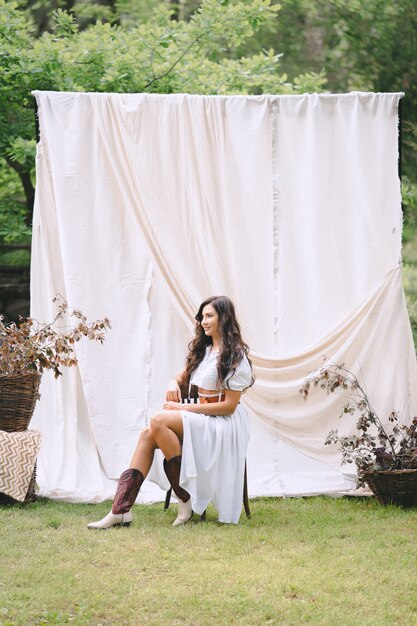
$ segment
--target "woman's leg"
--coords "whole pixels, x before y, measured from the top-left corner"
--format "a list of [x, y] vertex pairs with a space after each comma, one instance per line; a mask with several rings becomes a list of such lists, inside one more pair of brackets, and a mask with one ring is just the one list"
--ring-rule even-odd
[[149, 428], [146, 428], [141, 434], [129, 468], [122, 473], [118, 483], [111, 510], [102, 520], [88, 524], [88, 528], [95, 529], [105, 529], [120, 525], [129, 525], [132, 520], [131, 509], [135, 501], [142, 484], [148, 473], [153, 460], [154, 452], [157, 447], [157, 445]]
[[154, 453], [158, 446], [153, 436], [151, 429], [148, 427], [141, 432], [136, 448], [131, 460], [129, 468], [139, 470], [145, 479], [153, 462]]
[[178, 515], [176, 519], [173, 523], [173, 526], [183, 525], [192, 517], [192, 508], [190, 494], [180, 486], [180, 476], [183, 430], [181, 411], [162, 411], [154, 416], [151, 420], [151, 428], [154, 439], [165, 456], [164, 465], [164, 469], [172, 488], [178, 499]]
[[129, 468], [121, 475], [113, 502], [112, 511], [115, 514], [119, 514], [129, 512], [135, 501], [140, 488], [148, 473], [153, 460], [154, 453], [157, 445], [150, 429], [146, 428], [141, 432], [136, 449], [131, 461]]
[[182, 447], [183, 429], [182, 417], [180, 411], [165, 410], [157, 413], [151, 418], [150, 429], [154, 440], [156, 444], [162, 451], [166, 459], [170, 459], [176, 456], [180, 456]]

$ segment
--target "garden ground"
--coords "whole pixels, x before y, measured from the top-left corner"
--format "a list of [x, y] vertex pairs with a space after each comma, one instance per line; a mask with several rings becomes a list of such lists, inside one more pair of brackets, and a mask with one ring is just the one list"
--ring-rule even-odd
[[132, 527], [90, 532], [85, 525], [108, 512], [109, 503], [94, 505], [61, 503], [42, 499], [33, 504], [0, 507], [0, 626], [25, 626], [45, 624], [112, 625], [256, 626], [269, 624], [292, 625], [392, 625], [410, 626], [417, 623], [417, 596], [415, 586], [417, 571], [417, 510], [403, 510], [393, 506], [383, 507], [372, 498], [333, 498], [321, 496], [295, 499], [259, 498], [251, 501], [252, 518], [248, 520], [243, 515], [238, 526], [217, 524], [214, 509], [209, 508], [206, 522], [192, 521], [184, 527], [172, 528], [175, 506], [164, 512], [162, 504], [135, 506]]

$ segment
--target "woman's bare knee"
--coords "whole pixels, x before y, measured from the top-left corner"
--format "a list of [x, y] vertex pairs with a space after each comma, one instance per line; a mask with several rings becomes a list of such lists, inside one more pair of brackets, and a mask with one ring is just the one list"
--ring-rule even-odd
[[150, 421], [150, 431], [152, 435], [152, 436], [156, 433], [162, 428], [167, 426], [166, 425], [167, 419], [165, 411], [161, 411], [152, 416], [151, 420]]

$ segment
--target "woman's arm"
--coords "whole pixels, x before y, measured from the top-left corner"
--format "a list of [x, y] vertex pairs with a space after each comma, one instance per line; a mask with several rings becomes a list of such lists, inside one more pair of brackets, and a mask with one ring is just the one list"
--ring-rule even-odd
[[181, 391], [179, 385], [183, 383], [183, 379], [185, 371], [184, 369], [180, 374], [177, 375], [175, 379], [171, 379], [168, 383], [166, 394], [166, 401], [178, 402], [181, 402]]
[[240, 399], [241, 393], [240, 391], [234, 391], [227, 389], [222, 392], [225, 394], [225, 400], [218, 402], [213, 402], [201, 404], [195, 404], [185, 405], [180, 402], [174, 401], [168, 401], [162, 406], [166, 410], [185, 410], [188, 412], [192, 412], [209, 415], [230, 415], [235, 411]]

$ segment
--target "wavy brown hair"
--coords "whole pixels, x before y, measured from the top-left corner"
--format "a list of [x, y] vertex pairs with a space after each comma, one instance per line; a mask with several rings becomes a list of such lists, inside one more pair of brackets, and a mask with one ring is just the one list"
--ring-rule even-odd
[[[188, 382], [192, 372], [197, 368], [205, 356], [206, 348], [212, 345], [212, 338], [206, 335], [201, 325], [204, 308], [210, 304], [216, 311], [219, 317], [220, 347], [217, 361], [218, 381], [220, 386], [230, 371], [234, 372], [245, 354], [252, 368], [252, 363], [248, 356], [249, 348], [242, 338], [239, 324], [236, 318], [235, 308], [231, 300], [226, 296], [212, 296], [202, 302], [196, 315], [195, 335], [188, 347], [189, 351], [186, 359], [183, 377], [184, 382]], [[249, 387], [255, 382], [253, 375]]]

